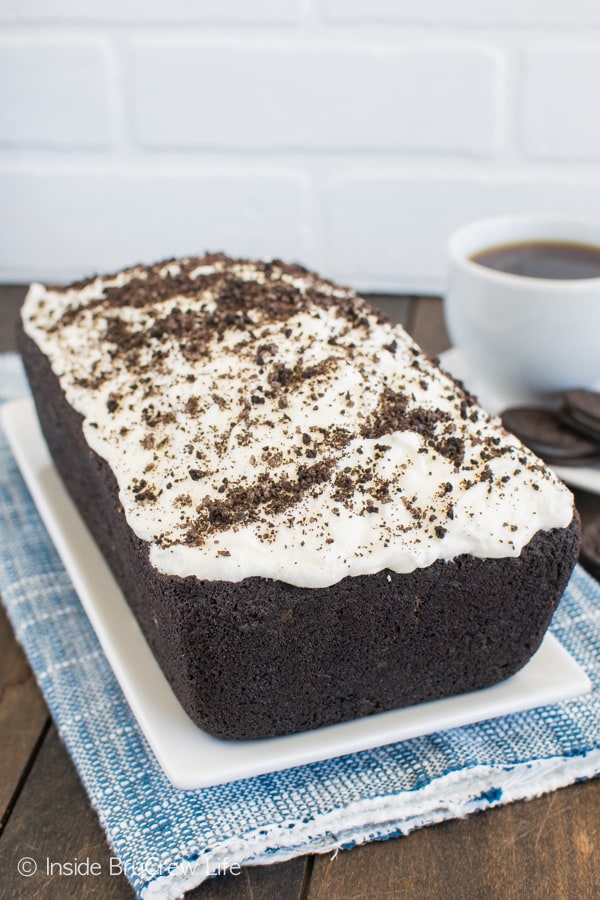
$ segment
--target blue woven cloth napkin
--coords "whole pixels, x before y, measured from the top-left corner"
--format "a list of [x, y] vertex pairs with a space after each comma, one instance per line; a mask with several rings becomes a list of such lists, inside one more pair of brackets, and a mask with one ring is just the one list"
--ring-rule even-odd
[[[581, 569], [576, 570], [552, 622], [551, 631], [586, 670], [594, 685], [593, 692], [574, 700], [323, 762], [197, 791], [180, 791], [170, 784], [156, 762], [124, 698], [56, 552], [40, 520], [4, 438], [0, 432], [0, 592], [17, 637], [26, 652], [55, 721], [121, 866], [141, 898], [176, 898], [217, 871], [233, 864], [264, 864], [311, 852], [320, 853], [409, 832], [415, 828], [522, 798], [530, 798], [600, 772], [600, 586]], [[0, 400], [25, 395], [27, 390], [20, 362], [15, 355], [0, 356]]]

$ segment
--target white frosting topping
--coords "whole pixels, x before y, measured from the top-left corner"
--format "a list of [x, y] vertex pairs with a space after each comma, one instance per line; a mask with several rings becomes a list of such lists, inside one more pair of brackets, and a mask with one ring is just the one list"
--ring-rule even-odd
[[129, 526], [150, 545], [150, 561], [162, 573], [232, 581], [258, 575], [305, 587], [324, 587], [348, 577], [388, 570], [403, 573], [466, 553], [480, 557], [515, 557], [538, 531], [569, 525], [573, 514], [572, 495], [553, 474], [417, 349], [402, 327], [389, 324], [349, 290], [339, 288], [298, 267], [231, 260], [217, 255], [138, 267], [64, 289], [32, 284], [23, 309], [24, 330], [48, 357], [70, 404], [82, 415], [85, 440], [113, 469]]

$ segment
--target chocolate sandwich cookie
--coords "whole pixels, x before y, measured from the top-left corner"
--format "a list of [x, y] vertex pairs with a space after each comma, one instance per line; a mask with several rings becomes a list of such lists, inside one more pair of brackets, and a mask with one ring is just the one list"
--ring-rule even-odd
[[600, 580], [600, 518], [597, 518], [584, 527], [582, 543], [580, 553], [579, 561], [588, 572], [596, 578]]
[[527, 446], [548, 463], [557, 465], [580, 466], [594, 464], [600, 461], [600, 442], [592, 440], [574, 431], [563, 423], [560, 415], [552, 410], [529, 407], [516, 407], [505, 410], [501, 416], [504, 427], [513, 433]]
[[566, 393], [564, 399], [563, 406], [560, 412], [561, 419], [567, 426], [583, 435], [600, 442], [600, 393], [589, 390], [577, 389]]

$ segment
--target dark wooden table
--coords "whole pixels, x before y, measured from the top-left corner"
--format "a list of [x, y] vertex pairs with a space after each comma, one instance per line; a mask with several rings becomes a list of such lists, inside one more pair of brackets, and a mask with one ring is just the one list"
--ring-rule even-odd
[[[521, 802], [414, 832], [405, 837], [367, 845], [337, 855], [309, 856], [269, 867], [246, 868], [240, 875], [219, 877], [187, 895], [202, 900], [358, 900], [374, 898], [411, 900], [489, 898], [500, 900], [570, 898], [585, 900], [600, 897], [600, 779], [566, 788], [532, 801]], [[9, 900], [38, 897], [85, 900], [134, 897], [125, 877], [109, 873], [110, 852], [98, 821], [47, 710], [27, 662], [0, 607], [0, 897]], [[428, 352], [435, 354], [448, 347], [439, 299], [379, 296], [372, 299], [407, 328]], [[18, 288], [0, 288], [0, 351], [13, 349], [13, 323], [24, 290]], [[99, 863], [100, 876], [44, 875], [46, 861], [67, 862], [76, 859]], [[576, 499], [584, 520], [600, 512], [600, 498], [579, 492]], [[21, 857], [35, 858], [42, 871], [30, 878], [20, 876], [16, 867]]]

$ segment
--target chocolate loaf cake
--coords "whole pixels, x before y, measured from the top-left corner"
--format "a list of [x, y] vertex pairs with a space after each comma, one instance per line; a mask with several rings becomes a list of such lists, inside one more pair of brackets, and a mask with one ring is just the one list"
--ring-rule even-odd
[[23, 308], [20, 346], [42, 427], [56, 466], [113, 572], [175, 694], [196, 724], [220, 738], [261, 738], [295, 732], [488, 686], [518, 671], [538, 648], [577, 557], [580, 527], [570, 493], [536, 457], [479, 408], [474, 398], [426, 357], [399, 326], [392, 325], [355, 294], [295, 265], [237, 260], [214, 254], [129, 269], [64, 287], [31, 286]]

